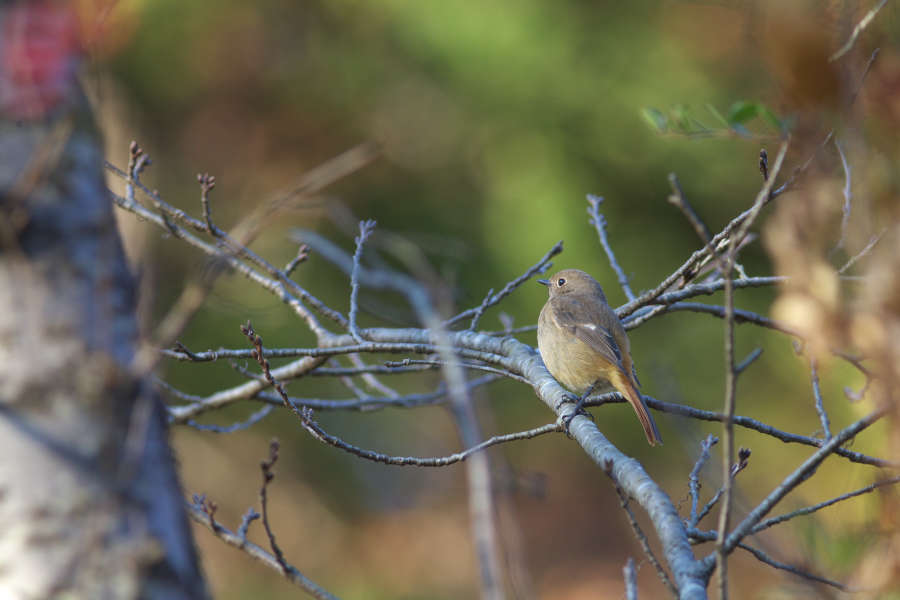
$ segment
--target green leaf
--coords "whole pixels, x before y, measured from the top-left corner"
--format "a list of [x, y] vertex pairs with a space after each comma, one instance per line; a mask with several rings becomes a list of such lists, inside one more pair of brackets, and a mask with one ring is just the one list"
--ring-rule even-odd
[[732, 126], [745, 123], [758, 115], [760, 106], [758, 103], [746, 101], [736, 101], [730, 108], [727, 119], [728, 123]]
[[706, 106], [707, 110], [725, 127], [730, 127], [730, 124], [722, 115], [713, 105], [708, 103]]
[[778, 130], [783, 132], [785, 129], [785, 125], [782, 120], [777, 117], [774, 112], [764, 105], [760, 104], [759, 109], [760, 116], [763, 118]]
[[681, 131], [683, 133], [690, 133], [692, 128], [690, 120], [688, 107], [682, 104], [677, 104], [671, 107], [671, 115], [674, 122]]
[[648, 125], [658, 133], [665, 133], [668, 128], [668, 122], [666, 117], [662, 112], [655, 108], [649, 107], [645, 107], [641, 109], [641, 115]]

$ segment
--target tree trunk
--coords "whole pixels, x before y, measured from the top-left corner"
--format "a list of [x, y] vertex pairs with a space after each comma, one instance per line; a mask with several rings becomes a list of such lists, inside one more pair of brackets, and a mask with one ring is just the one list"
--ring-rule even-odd
[[183, 507], [183, 500], [169, 446], [163, 406], [131, 365], [138, 343], [134, 279], [129, 272], [104, 183], [102, 146], [88, 107], [73, 75], [78, 53], [77, 24], [66, 3], [0, 3], [0, 532], [0, 598], [201, 598], [207, 595]]

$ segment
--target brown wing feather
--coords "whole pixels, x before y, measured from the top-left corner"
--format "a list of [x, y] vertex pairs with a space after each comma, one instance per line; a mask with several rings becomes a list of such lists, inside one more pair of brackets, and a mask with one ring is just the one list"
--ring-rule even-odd
[[570, 331], [580, 340], [599, 353], [609, 362], [623, 369], [623, 364], [621, 352], [615, 341], [613, 334], [608, 328], [602, 325], [605, 319], [593, 302], [584, 302], [575, 296], [552, 298], [553, 308], [552, 315], [559, 326]]

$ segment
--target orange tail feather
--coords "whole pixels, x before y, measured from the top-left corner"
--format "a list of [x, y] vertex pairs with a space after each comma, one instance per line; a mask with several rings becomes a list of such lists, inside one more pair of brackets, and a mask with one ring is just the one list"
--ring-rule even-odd
[[628, 401], [632, 406], [641, 424], [647, 438], [648, 442], [651, 446], [662, 444], [662, 439], [658, 429], [650, 413], [648, 408], [632, 382], [624, 373], [618, 370], [610, 380], [613, 385]]

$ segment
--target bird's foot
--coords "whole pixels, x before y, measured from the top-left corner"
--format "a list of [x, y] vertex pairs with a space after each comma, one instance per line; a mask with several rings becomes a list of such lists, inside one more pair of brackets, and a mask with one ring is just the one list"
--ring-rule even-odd
[[561, 417], [560, 422], [567, 436], [571, 438], [570, 429], [571, 422], [577, 415], [583, 415], [589, 418], [593, 421], [594, 420], [593, 416], [584, 409], [583, 406], [588, 397], [593, 390], [591, 389], [575, 401], [575, 409], [570, 413]]
[[554, 410], [558, 413], [560, 408], [565, 404], [577, 404], [581, 399], [573, 394], [566, 392], [562, 400], [561, 400], [554, 406]]

